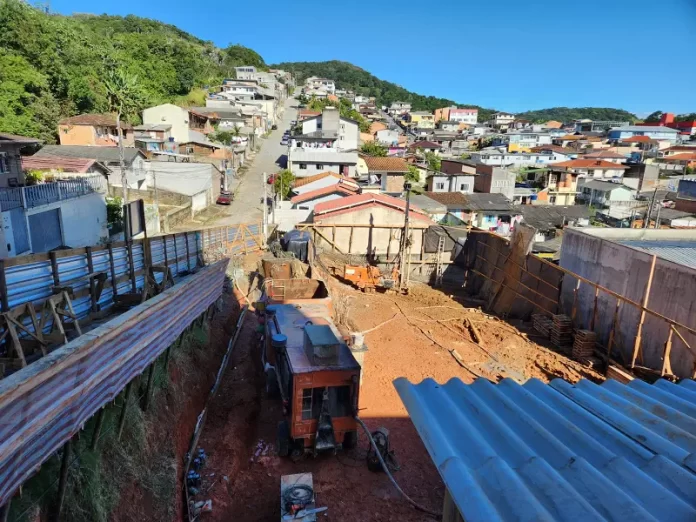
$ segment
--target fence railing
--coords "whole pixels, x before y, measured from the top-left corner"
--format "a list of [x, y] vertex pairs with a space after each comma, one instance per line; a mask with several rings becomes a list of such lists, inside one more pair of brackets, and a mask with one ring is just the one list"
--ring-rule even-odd
[[102, 175], [95, 175], [29, 186], [23, 187], [0, 189], [0, 210], [5, 211], [20, 207], [33, 208], [65, 200], [79, 197], [96, 192], [107, 192], [107, 181]]

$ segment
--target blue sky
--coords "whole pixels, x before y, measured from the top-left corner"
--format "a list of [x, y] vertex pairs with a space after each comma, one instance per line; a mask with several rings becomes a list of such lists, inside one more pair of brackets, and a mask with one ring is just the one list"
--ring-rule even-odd
[[[696, 68], [693, 54], [696, 42], [696, 0], [557, 0], [515, 1], [427, 0], [329, 2], [316, 0], [254, 2], [239, 0], [193, 4], [182, 0], [120, 0], [99, 5], [110, 14], [133, 14], [168, 22], [222, 47], [236, 42], [258, 51], [267, 62], [346, 60], [380, 77], [416, 92], [508, 111], [518, 111], [557, 106], [618, 107], [643, 115], [657, 109], [676, 113], [696, 112]], [[84, 12], [97, 13], [94, 0], [52, 0], [51, 10], [62, 13]]]

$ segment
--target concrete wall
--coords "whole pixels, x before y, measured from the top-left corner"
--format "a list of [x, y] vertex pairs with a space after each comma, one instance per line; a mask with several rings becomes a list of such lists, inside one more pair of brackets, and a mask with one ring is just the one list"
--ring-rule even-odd
[[188, 111], [187, 110], [172, 104], [164, 104], [143, 110], [142, 116], [143, 118], [143, 124], [172, 124], [171, 135], [176, 142], [183, 143], [189, 141]]
[[[648, 239], [657, 237], [663, 240], [688, 240], [696, 242], [696, 231], [666, 230], [645, 230], [611, 229], [583, 230], [567, 228], [564, 236], [560, 262], [561, 266], [637, 302], [641, 302], [650, 272], [652, 255], [609, 240]], [[693, 298], [696, 293], [696, 270], [658, 258], [649, 299], [648, 308], [696, 329], [696, 302]], [[642, 335], [643, 365], [656, 369], [661, 368], [663, 351], [668, 334], [668, 327], [664, 321], [647, 314]], [[637, 308], [624, 304], [620, 307], [615, 350], [620, 353], [624, 363], [630, 364], [640, 313]], [[616, 299], [600, 291], [598, 303], [596, 330], [600, 344], [607, 345], [616, 303]], [[672, 351], [671, 363], [674, 373], [684, 378], [693, 374], [694, 357], [675, 336]], [[576, 328], [589, 327], [593, 311], [594, 289], [590, 285], [581, 284], [578, 300]], [[562, 306], [566, 313], [571, 313], [576, 279], [566, 275], [563, 280], [561, 299]], [[696, 337], [682, 332], [691, 346], [696, 346]]]

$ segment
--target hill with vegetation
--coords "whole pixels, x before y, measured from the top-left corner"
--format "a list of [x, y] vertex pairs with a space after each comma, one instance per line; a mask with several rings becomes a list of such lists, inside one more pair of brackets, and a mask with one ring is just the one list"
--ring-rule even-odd
[[368, 72], [352, 64], [341, 61], [329, 61], [325, 62], [288, 62], [276, 64], [270, 67], [281, 69], [292, 72], [299, 84], [304, 81], [307, 77], [314, 76], [330, 78], [336, 82], [337, 88], [350, 90], [360, 95], [375, 97], [378, 105], [389, 105], [393, 102], [402, 101], [411, 103], [414, 110], [423, 110], [432, 111], [439, 108], [455, 105], [464, 108], [475, 108], [479, 110], [479, 121], [486, 121], [496, 111], [473, 105], [460, 104], [448, 99], [421, 95], [408, 90], [396, 84], [380, 79]]
[[636, 115], [622, 109], [585, 107], [581, 108], [555, 107], [552, 108], [528, 111], [517, 114], [518, 119], [526, 119], [535, 122], [544, 122], [552, 120], [563, 122], [569, 122], [573, 120], [580, 119], [624, 121], [633, 122], [638, 119]]
[[237, 45], [221, 49], [173, 26], [153, 20], [130, 16], [84, 15], [64, 16], [46, 13], [20, 0], [0, 0], [0, 131], [36, 137], [54, 143], [57, 122], [62, 117], [89, 112], [106, 112], [110, 110], [105, 82], [107, 68], [117, 68], [135, 79], [138, 103], [133, 109], [132, 119], [136, 119], [140, 108], [166, 102], [193, 104], [204, 103], [206, 86], [220, 84], [223, 78], [234, 75], [234, 66], [253, 65], [266, 70], [264, 60], [253, 50]]

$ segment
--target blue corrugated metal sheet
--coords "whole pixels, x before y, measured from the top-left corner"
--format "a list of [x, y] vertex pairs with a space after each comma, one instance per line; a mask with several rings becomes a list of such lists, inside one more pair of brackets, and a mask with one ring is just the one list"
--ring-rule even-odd
[[696, 242], [692, 241], [637, 240], [622, 240], [617, 242], [624, 245], [652, 254], [656, 255], [660, 258], [685, 266], [696, 269]]
[[394, 384], [413, 422], [463, 517], [466, 521], [645, 520], [694, 521], [696, 517], [696, 382], [684, 381], [678, 385], [663, 380], [652, 385], [636, 380], [625, 386], [613, 380], [598, 385], [586, 380], [573, 385], [557, 379], [547, 385], [533, 378], [521, 386], [508, 378], [496, 385], [482, 378], [468, 386], [456, 378], [441, 386], [430, 378], [415, 386], [401, 377]]

